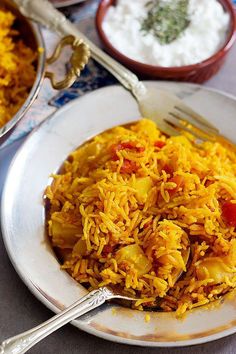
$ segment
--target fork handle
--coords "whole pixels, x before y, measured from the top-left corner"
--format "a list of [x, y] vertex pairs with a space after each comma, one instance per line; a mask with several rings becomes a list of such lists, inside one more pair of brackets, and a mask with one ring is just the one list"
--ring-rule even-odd
[[105, 53], [76, 28], [64, 15], [53, 7], [53, 5], [46, 0], [13, 0], [19, 7], [21, 13], [47, 27], [62, 36], [69, 35], [74, 35], [78, 40], [83, 41], [90, 47], [91, 56], [114, 76], [116, 77], [118, 81], [136, 97], [137, 97], [146, 93], [146, 86], [140, 81], [136, 75], [115, 60]]
[[76, 302], [66, 309], [45, 322], [32, 329], [10, 338], [2, 342], [0, 346], [0, 354], [22, 354], [24, 353], [41, 340], [64, 325], [76, 318], [82, 315], [103, 304], [105, 301], [114, 297], [113, 293], [109, 289], [105, 288], [100, 288], [89, 293]]

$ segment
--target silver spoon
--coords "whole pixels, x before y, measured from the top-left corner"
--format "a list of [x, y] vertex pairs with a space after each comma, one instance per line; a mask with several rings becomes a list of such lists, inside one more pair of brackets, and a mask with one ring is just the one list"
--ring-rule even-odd
[[[56, 330], [78, 317], [98, 307], [103, 304], [108, 300], [115, 299], [133, 301], [137, 301], [138, 299], [134, 297], [122, 295], [119, 291], [106, 287], [102, 287], [92, 291], [64, 310], [43, 323], [27, 331], [5, 340], [0, 346], [0, 354], [22, 354], [29, 350], [30, 348]], [[190, 253], [190, 249], [189, 247], [182, 251], [182, 256], [185, 264], [187, 265]], [[183, 272], [181, 269], [172, 273], [175, 284]]]
[[68, 323], [78, 317], [96, 308], [105, 303], [105, 301], [113, 299], [119, 299], [132, 301], [136, 301], [138, 299], [132, 297], [124, 296], [117, 292], [107, 287], [103, 287], [101, 288], [90, 292], [79, 300], [58, 314], [54, 316], [45, 322], [27, 331], [15, 336], [5, 340], [0, 346], [0, 354], [22, 354], [29, 350], [33, 346], [44, 338], [64, 325]]

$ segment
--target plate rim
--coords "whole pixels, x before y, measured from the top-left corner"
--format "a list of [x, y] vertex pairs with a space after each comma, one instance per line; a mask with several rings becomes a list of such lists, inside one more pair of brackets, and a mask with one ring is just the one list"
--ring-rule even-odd
[[[59, 313], [60, 311], [56, 306], [46, 298], [24, 273], [17, 264], [13, 257], [13, 253], [10, 246], [10, 241], [7, 235], [7, 225], [4, 213], [4, 206], [7, 202], [7, 197], [6, 192], [7, 190], [8, 176], [17, 159], [20, 158], [22, 150], [23, 150], [26, 143], [29, 142], [33, 135], [38, 132], [41, 128], [43, 126], [57, 114], [64, 111], [70, 110], [70, 107], [76, 105], [80, 99], [87, 95], [100, 91], [115, 87], [123, 87], [117, 83], [116, 85], [106, 86], [90, 92], [68, 103], [51, 114], [42, 122], [32, 130], [26, 138], [21, 146], [17, 151], [11, 162], [5, 179], [2, 193], [1, 208], [1, 226], [3, 242], [9, 258], [15, 270], [23, 282], [35, 297], [39, 300], [49, 309], [55, 313]], [[183, 347], [202, 344], [220, 339], [236, 333], [236, 326], [224, 330], [204, 337], [185, 340], [166, 342], [145, 341], [129, 338], [119, 337], [115, 335], [103, 332], [94, 328], [88, 324], [75, 320], [70, 322], [79, 329], [84, 331], [97, 337], [118, 343], [146, 347]], [[231, 99], [236, 102], [236, 97], [229, 93], [216, 89], [203, 86], [198, 84], [164, 81], [160, 81], [160, 84], [168, 85], [175, 84], [185, 87], [199, 88], [205, 91], [214, 92]], [[158, 83], [159, 81], [155, 80], [153, 81], [144, 81], [147, 83]]]

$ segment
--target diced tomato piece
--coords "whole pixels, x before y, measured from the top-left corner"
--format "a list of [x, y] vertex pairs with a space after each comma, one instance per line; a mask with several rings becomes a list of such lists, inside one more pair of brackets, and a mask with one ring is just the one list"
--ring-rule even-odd
[[113, 251], [114, 247], [114, 246], [107, 244], [109, 245], [105, 245], [103, 248], [103, 252], [102, 250], [103, 255], [107, 255]]
[[112, 146], [111, 144], [110, 151], [112, 156], [112, 160], [115, 161], [119, 159], [117, 155], [117, 152], [122, 149], [122, 148], [121, 144], [113, 144]]
[[176, 185], [176, 187], [172, 189], [169, 189], [168, 192], [170, 196], [172, 196], [176, 194], [179, 190], [181, 188], [184, 186], [184, 177], [180, 176], [176, 175], [178, 176], [175, 176], [169, 179], [168, 182], [174, 182]]
[[207, 187], [214, 183], [214, 181], [208, 180], [205, 182], [205, 187]]
[[154, 144], [154, 146], [160, 149], [161, 149], [167, 144], [163, 141], [156, 141]]
[[126, 150], [124, 149], [132, 150], [138, 153], [144, 152], [145, 151], [145, 147], [141, 146], [137, 146], [136, 143], [131, 141], [132, 142], [125, 142], [111, 145], [110, 149], [111, 151], [112, 158], [114, 161], [118, 160], [117, 152], [121, 150]]
[[228, 225], [231, 226], [236, 227], [236, 204], [234, 204], [231, 202], [227, 202], [222, 205], [222, 216], [225, 220]]
[[135, 161], [132, 161], [125, 159], [122, 166], [120, 170], [121, 173], [124, 173], [129, 174], [137, 172], [138, 168], [139, 168], [136, 163]]
[[172, 166], [171, 166], [167, 164], [166, 164], [162, 167], [162, 171], [163, 170], [168, 174], [173, 174], [174, 170], [173, 170]]
[[124, 149], [134, 150], [139, 153], [141, 152], [144, 152], [145, 150], [146, 149], [142, 146], [137, 146], [135, 142], [124, 142], [120, 144], [123, 150]]

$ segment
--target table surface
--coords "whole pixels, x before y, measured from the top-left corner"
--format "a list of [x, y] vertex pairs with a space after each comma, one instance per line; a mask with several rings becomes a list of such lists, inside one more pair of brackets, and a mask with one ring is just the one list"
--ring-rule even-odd
[[[116, 353], [128, 354], [136, 350], [140, 354], [152, 353], [169, 354], [187, 353], [194, 354], [212, 353], [217, 354], [230, 354], [236, 353], [236, 335], [231, 336], [211, 343], [185, 348], [170, 349], [142, 348], [136, 348], [129, 346], [109, 342], [80, 331], [71, 325], [67, 325], [44, 340], [29, 351], [29, 353], [56, 353], [60, 354], [69, 353], [79, 353], [86, 354], [93, 353], [100, 354]], [[53, 314], [33, 296], [18, 276], [11, 264], [6, 253], [1, 236], [0, 239], [0, 315], [0, 341], [37, 325], [50, 318]], [[216, 76], [204, 85], [222, 90], [236, 96], [236, 46], [234, 46], [224, 66]], [[20, 140], [5, 148], [0, 151], [0, 195], [10, 162], [23, 140]]]

